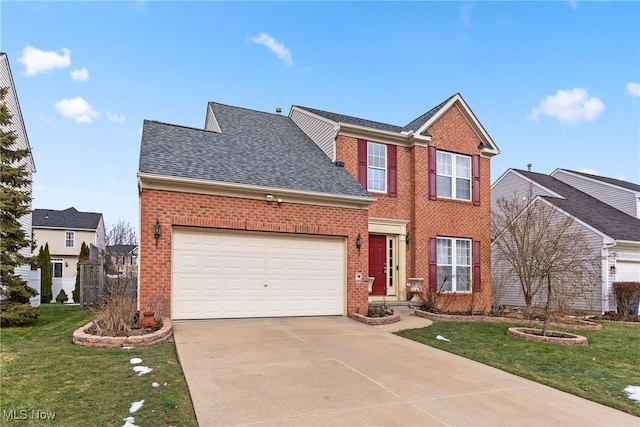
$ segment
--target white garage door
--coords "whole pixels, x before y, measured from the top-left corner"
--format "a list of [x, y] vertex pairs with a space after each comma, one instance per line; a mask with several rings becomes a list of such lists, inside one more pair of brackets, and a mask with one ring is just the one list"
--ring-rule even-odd
[[174, 228], [172, 247], [172, 315], [174, 319], [197, 319], [289, 316], [341, 315], [344, 311], [345, 285], [345, 240], [341, 238], [320, 237], [285, 234], [178, 228]]

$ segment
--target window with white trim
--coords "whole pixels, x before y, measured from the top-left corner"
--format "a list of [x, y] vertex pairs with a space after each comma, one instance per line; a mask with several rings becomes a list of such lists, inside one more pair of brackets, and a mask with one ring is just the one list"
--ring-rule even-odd
[[470, 239], [449, 238], [437, 237], [437, 278], [438, 288], [445, 292], [471, 292], [471, 268], [472, 262], [471, 251], [472, 243]]
[[440, 151], [437, 151], [436, 159], [437, 187], [437, 196], [441, 197], [465, 200], [471, 200], [471, 157], [463, 155]]
[[387, 152], [386, 145], [371, 142], [367, 142], [367, 190], [375, 192], [387, 192]]
[[72, 231], [66, 231], [65, 234], [65, 247], [74, 247], [75, 239], [75, 233]]
[[51, 258], [51, 265], [52, 277], [56, 278], [60, 278], [63, 277], [63, 264], [64, 260], [61, 258]]

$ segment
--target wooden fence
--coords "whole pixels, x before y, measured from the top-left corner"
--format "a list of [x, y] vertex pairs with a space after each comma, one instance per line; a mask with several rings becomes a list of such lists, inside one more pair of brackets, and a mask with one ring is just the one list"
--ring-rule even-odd
[[86, 264], [80, 264], [80, 303], [81, 307], [86, 308], [97, 307], [102, 303], [105, 295], [112, 286], [124, 286], [129, 297], [134, 300], [137, 300], [137, 276], [135, 272], [127, 274], [108, 275], [103, 264], [88, 263]]

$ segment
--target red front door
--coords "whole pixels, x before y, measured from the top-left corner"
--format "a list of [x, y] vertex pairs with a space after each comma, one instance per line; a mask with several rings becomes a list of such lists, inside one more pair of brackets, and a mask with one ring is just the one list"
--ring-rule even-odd
[[369, 235], [369, 277], [375, 277], [371, 295], [386, 295], [387, 282], [386, 269], [386, 236], [373, 235]]

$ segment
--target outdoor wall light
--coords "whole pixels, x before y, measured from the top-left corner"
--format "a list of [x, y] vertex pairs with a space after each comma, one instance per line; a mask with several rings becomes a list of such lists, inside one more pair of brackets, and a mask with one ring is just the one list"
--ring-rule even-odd
[[616, 267], [615, 265], [611, 265], [610, 268], [610, 275], [615, 275], [616, 273]]
[[487, 145], [483, 144], [485, 143], [481, 141], [480, 142], [477, 147], [480, 150], [484, 149], [482, 148], [487, 148]]
[[161, 226], [158, 218], [156, 221], [154, 225], [154, 237], [156, 241], [156, 246], [157, 248], [157, 243], [159, 238], [161, 234]]
[[411, 233], [409, 232], [407, 232], [406, 237], [406, 243], [407, 245], [410, 244], [411, 240]]
[[359, 233], [356, 239], [356, 246], [359, 251], [362, 245], [362, 238], [360, 234]]

